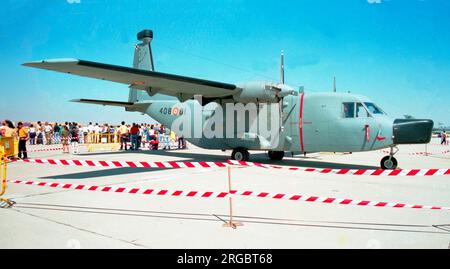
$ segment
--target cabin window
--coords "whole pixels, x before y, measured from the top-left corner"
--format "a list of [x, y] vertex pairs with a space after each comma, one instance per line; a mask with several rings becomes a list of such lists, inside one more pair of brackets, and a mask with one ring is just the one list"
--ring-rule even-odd
[[369, 117], [369, 114], [365, 107], [364, 107], [362, 103], [357, 103], [356, 112], [356, 117], [362, 118]]
[[354, 118], [355, 112], [355, 103], [351, 102], [347, 102], [343, 103], [343, 114], [344, 118]]

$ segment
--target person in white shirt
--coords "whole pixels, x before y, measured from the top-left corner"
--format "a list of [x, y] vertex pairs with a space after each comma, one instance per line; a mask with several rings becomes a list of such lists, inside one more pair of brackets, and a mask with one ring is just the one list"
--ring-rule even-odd
[[82, 130], [84, 136], [84, 140], [83, 143], [88, 143], [88, 137], [89, 133], [88, 126], [84, 126], [83, 125]]
[[98, 124], [97, 122], [94, 127], [94, 143], [100, 143], [100, 136], [101, 128]]
[[89, 122], [89, 124], [87, 128], [88, 130], [88, 143], [93, 143], [94, 128], [94, 124], [93, 126], [92, 122]]
[[36, 129], [33, 124], [31, 124], [29, 130], [29, 144], [31, 145], [35, 145], [36, 139]]
[[45, 128], [44, 128], [46, 143], [44, 144], [49, 145], [51, 145], [52, 142], [51, 139], [53, 131], [53, 127], [49, 124], [48, 123], [47, 121], [45, 124]]

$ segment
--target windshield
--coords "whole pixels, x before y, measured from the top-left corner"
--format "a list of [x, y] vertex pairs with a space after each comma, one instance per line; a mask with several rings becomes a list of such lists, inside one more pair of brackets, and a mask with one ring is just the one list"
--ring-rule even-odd
[[366, 102], [364, 103], [366, 107], [367, 107], [371, 114], [385, 114], [383, 110], [382, 110], [377, 106], [373, 103], [369, 102]]

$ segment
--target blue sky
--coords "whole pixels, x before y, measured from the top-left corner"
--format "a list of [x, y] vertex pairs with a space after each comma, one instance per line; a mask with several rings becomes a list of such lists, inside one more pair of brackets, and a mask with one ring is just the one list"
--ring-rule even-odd
[[117, 100], [127, 100], [128, 94], [127, 86], [119, 84], [23, 67], [20, 63], [49, 58], [76, 58], [131, 67], [136, 33], [145, 28], [153, 29], [155, 37], [152, 43], [156, 67], [158, 71], [232, 83], [254, 80], [279, 80], [279, 53], [282, 48], [285, 52], [286, 83], [295, 86], [304, 85], [306, 92], [332, 91], [332, 77], [337, 76], [337, 91], [348, 91], [369, 96], [393, 117], [401, 117], [407, 113], [419, 118], [432, 118], [435, 122], [450, 123], [450, 0], [355, 0], [254, 1], [233, 0], [227, 1], [142, 1], [70, 0], [5, 0], [0, 3], [0, 76], [1, 82], [0, 117], [17, 120], [96, 121], [100, 122], [141, 121], [149, 119], [136, 113], [125, 113], [123, 109], [70, 103], [67, 100], [78, 98], [93, 98]]

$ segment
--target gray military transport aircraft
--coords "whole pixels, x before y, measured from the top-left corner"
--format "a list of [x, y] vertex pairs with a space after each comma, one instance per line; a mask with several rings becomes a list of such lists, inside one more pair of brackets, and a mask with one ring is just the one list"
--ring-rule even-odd
[[[188, 113], [183, 113], [183, 105], [191, 108], [200, 107], [201, 111], [200, 118], [193, 118], [192, 124], [206, 121], [216, 112], [210, 104], [243, 103], [275, 103], [279, 104], [278, 120], [280, 124], [279, 137], [275, 146], [260, 136], [248, 133], [248, 124], [245, 125], [245, 135], [232, 138], [208, 138], [204, 137], [186, 138], [190, 142], [205, 149], [232, 150], [231, 158], [237, 160], [249, 160], [249, 150], [267, 150], [270, 160], [282, 160], [286, 151], [295, 154], [302, 154], [318, 152], [358, 152], [390, 148], [390, 154], [381, 159], [381, 169], [395, 169], [398, 161], [393, 157], [397, 151], [396, 144], [422, 144], [430, 142], [433, 125], [433, 120], [403, 119], [391, 119], [386, 113], [367, 97], [348, 93], [305, 93], [302, 88], [296, 89], [284, 84], [283, 63], [281, 72], [282, 76], [280, 83], [266, 82], [250, 82], [237, 85], [158, 72], [155, 72], [151, 46], [153, 35], [152, 30], [143, 30], [136, 35], [140, 43], [135, 46], [134, 62], [133, 68], [74, 59], [56, 59], [31, 62], [22, 65], [115, 82], [129, 85], [129, 102], [83, 99], [71, 100], [83, 103], [124, 107], [126, 111], [134, 111], [147, 114], [160, 123], [169, 126], [179, 117], [188, 117]], [[199, 102], [198, 95], [202, 96]], [[233, 122], [241, 120], [237, 118]]]

